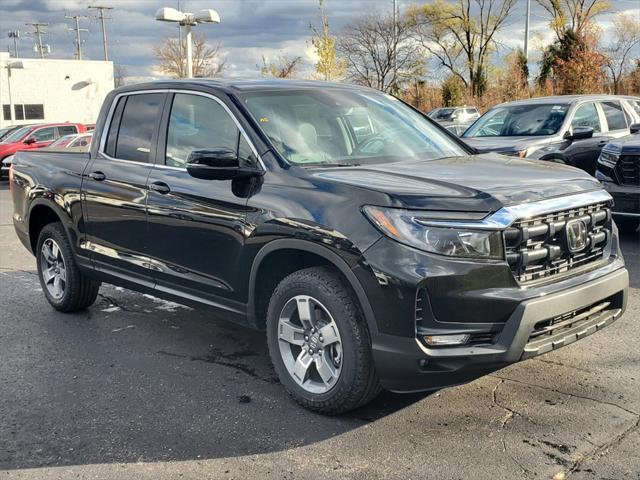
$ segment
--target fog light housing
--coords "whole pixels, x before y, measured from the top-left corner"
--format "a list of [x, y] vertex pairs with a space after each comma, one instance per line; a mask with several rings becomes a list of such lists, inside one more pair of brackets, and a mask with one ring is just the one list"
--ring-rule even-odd
[[458, 334], [454, 335], [428, 335], [423, 337], [425, 343], [429, 346], [450, 346], [463, 345], [467, 343], [470, 337], [470, 334]]

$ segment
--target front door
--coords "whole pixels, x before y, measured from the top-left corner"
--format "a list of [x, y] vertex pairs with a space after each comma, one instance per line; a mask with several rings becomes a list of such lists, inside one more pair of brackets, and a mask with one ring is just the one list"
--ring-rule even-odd
[[238, 295], [237, 274], [241, 250], [244, 244], [245, 220], [247, 199], [243, 197], [239, 183], [250, 180], [205, 180], [191, 177], [185, 167], [188, 156], [193, 150], [223, 148], [239, 151], [239, 156], [249, 162], [256, 162], [255, 154], [239, 129], [239, 124], [219, 100], [211, 96], [186, 93], [175, 93], [164, 115], [166, 138], [160, 139], [158, 161], [149, 178], [148, 215], [149, 238], [148, 251], [157, 289], [170, 293], [178, 292], [216, 306], [239, 311], [241, 299]]
[[106, 137], [102, 139], [96, 156], [86, 170], [83, 185], [87, 239], [84, 244], [97, 269], [149, 286], [153, 284], [149, 269], [148, 257], [145, 251], [147, 230], [146, 225], [147, 180], [155, 157], [155, 145], [163, 106], [166, 97], [166, 93], [137, 93], [120, 97], [112, 114]]
[[57, 137], [57, 132], [56, 127], [43, 127], [35, 130], [25, 139], [26, 149], [36, 149], [45, 147], [52, 143]]
[[571, 128], [582, 127], [590, 127], [594, 129], [593, 138], [575, 140], [565, 149], [564, 153], [570, 160], [571, 165], [580, 168], [593, 176], [595, 172], [596, 163], [602, 148], [608, 141], [609, 137], [603, 130], [601, 119], [597, 108], [595, 102], [589, 102], [579, 106], [574, 113], [571, 123]]

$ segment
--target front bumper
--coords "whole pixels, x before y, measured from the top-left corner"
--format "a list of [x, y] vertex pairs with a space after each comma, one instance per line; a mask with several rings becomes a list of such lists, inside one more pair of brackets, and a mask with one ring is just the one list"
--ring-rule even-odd
[[[373, 342], [374, 361], [383, 386], [389, 390], [406, 392], [436, 389], [468, 382], [512, 363], [554, 350], [594, 333], [620, 318], [626, 307], [629, 280], [627, 271], [620, 259], [616, 270], [568, 289], [526, 300], [519, 304], [509, 317], [491, 345], [438, 348], [427, 348], [415, 338], [405, 338], [383, 334], [375, 336]], [[531, 334], [539, 323], [605, 300], [609, 300], [609, 306], [572, 328], [565, 329], [560, 333], [530, 340]]]
[[614, 198], [614, 204], [612, 214], [619, 217], [633, 217], [640, 218], [640, 186], [628, 185], [619, 185], [598, 172], [597, 178], [602, 182], [605, 189]]

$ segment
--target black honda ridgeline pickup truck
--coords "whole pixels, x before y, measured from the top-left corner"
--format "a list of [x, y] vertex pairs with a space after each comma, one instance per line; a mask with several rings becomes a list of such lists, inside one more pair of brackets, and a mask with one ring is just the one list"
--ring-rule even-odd
[[620, 318], [626, 306], [628, 278], [611, 214], [612, 198], [592, 176], [572, 167], [493, 154], [475, 155], [464, 143], [401, 101], [371, 89], [319, 82], [190, 80], [153, 83], [120, 88], [108, 94], [98, 120], [90, 153], [19, 152], [11, 170], [15, 231], [35, 257], [44, 294], [52, 307], [65, 313], [87, 308], [95, 301], [101, 281], [223, 313], [226, 318], [265, 330], [271, 358], [281, 382], [296, 401], [308, 408], [331, 415], [347, 411], [371, 400], [383, 388], [399, 392], [430, 390], [470, 381], [507, 365], [557, 349], [593, 333]]

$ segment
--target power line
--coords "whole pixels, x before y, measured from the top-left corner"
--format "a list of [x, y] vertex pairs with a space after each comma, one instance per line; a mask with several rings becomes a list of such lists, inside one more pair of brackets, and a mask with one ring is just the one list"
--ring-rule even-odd
[[50, 25], [47, 23], [34, 22], [36, 23], [25, 23], [26, 26], [33, 26], [35, 29], [35, 33], [37, 37], [38, 41], [37, 48], [41, 58], [44, 58], [44, 54], [45, 50], [42, 41], [42, 35], [48, 33], [41, 28]]
[[81, 37], [81, 32], [83, 31], [88, 32], [88, 29], [81, 29], [79, 23], [81, 18], [87, 18], [86, 16], [78, 15], [72, 16], [65, 16], [65, 18], [75, 20], [76, 27], [68, 29], [70, 31], [75, 31], [76, 35], [76, 56], [78, 60], [82, 60]]
[[99, 14], [99, 18], [101, 22], [103, 39], [104, 60], [108, 62], [108, 54], [107, 37], [105, 25], [105, 20], [112, 19], [109, 17], [105, 17], [104, 14], [105, 10], [113, 10], [113, 7], [97, 6], [90, 6], [87, 8], [98, 10]]

